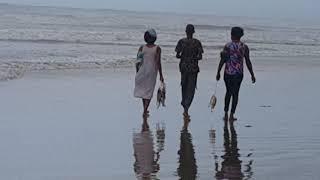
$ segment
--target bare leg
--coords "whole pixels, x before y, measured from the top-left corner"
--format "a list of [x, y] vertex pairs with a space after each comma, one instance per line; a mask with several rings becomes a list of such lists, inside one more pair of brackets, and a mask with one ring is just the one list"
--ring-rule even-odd
[[143, 117], [144, 119], [148, 117], [146, 116], [145, 113], [146, 104], [145, 99], [142, 99], [143, 105]]
[[187, 110], [185, 107], [183, 115], [184, 116], [184, 120], [190, 122], [191, 120], [190, 121], [190, 116], [188, 112], [188, 108]]
[[146, 100], [142, 99], [143, 105], [143, 109], [145, 109], [145, 101]]
[[183, 130], [187, 130], [190, 122], [191, 121], [189, 117], [189, 119], [184, 118], [184, 121]]
[[188, 110], [189, 109], [185, 108], [184, 109], [183, 115], [185, 116], [189, 116]]
[[143, 117], [142, 131], [143, 132], [150, 130], [149, 129], [148, 120], [147, 122], [147, 117]]
[[243, 77], [241, 76], [234, 79], [233, 78], [234, 84], [233, 82], [232, 95], [232, 105], [230, 117], [230, 121], [234, 121], [238, 119], [234, 117], [234, 116], [236, 109], [238, 103], [239, 93], [240, 88]]
[[187, 93], [187, 87], [188, 83], [187, 76], [188, 78], [187, 73], [181, 73], [181, 82], [182, 98], [181, 105], [183, 106], [184, 110], [183, 114], [184, 118], [188, 116], [188, 109], [185, 102], [186, 101]]
[[148, 109], [150, 104], [150, 100], [148, 99], [143, 99], [144, 103], [144, 110], [143, 115], [144, 117], [148, 117], [149, 116], [149, 112]]
[[237, 119], [234, 115], [234, 113], [231, 113], [230, 116], [230, 121], [236, 121]]
[[226, 89], [225, 99], [223, 100], [225, 100], [225, 104], [224, 108], [225, 114], [223, 119], [226, 121], [228, 120], [228, 115], [230, 103], [232, 95], [232, 81], [229, 76], [225, 76], [224, 78]]
[[235, 111], [236, 113], [236, 108], [238, 104], [238, 100], [239, 94], [240, 85], [236, 87], [234, 87], [234, 92], [232, 94], [232, 105], [230, 119], [231, 117], [236, 120], [234, 117]]
[[194, 98], [197, 82], [197, 78], [198, 74], [196, 73], [184, 73], [186, 74], [182, 74], [182, 84], [181, 82], [182, 88], [182, 103], [181, 103], [184, 109], [184, 113], [183, 114], [184, 118], [186, 118], [190, 119], [190, 117], [188, 111], [191, 105]]
[[223, 118], [223, 120], [227, 121], [228, 119], [228, 112], [225, 112], [225, 114]]

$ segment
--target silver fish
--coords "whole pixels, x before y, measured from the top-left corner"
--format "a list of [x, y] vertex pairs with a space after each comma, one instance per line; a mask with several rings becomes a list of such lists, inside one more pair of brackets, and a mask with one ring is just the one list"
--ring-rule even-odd
[[158, 90], [157, 95], [157, 108], [161, 107], [160, 106], [161, 104], [164, 108], [165, 107], [166, 93], [166, 88], [164, 83], [161, 83], [161, 84]]
[[217, 99], [215, 95], [212, 95], [211, 99], [210, 100], [210, 105], [209, 106], [211, 107], [211, 111], [213, 111], [216, 105], [217, 101]]

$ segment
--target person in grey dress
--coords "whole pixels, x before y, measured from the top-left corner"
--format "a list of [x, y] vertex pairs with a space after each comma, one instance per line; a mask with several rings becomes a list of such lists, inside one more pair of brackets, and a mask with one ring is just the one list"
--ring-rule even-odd
[[150, 29], [145, 32], [144, 38], [147, 44], [140, 47], [138, 53], [142, 60], [138, 63], [136, 76], [135, 77], [135, 83], [134, 96], [142, 99], [144, 111], [143, 109], [143, 116], [149, 116], [149, 112], [148, 110], [150, 102], [153, 96], [154, 91], [157, 79], [157, 75], [159, 71], [160, 77], [160, 82], [164, 82], [162, 71], [161, 60], [161, 48], [157, 45], [155, 45], [155, 40], [156, 42], [157, 36], [155, 29]]

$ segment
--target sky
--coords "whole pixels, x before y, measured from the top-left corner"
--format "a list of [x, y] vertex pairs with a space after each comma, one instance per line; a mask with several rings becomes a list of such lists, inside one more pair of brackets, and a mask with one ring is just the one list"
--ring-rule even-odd
[[259, 17], [285, 18], [306, 19], [320, 19], [320, 11], [318, 10], [320, 6], [320, 0], [0, 0], [0, 3], [27, 4], [28, 5], [53, 6], [62, 6], [80, 8], [118, 9], [124, 10], [145, 11], [170, 12], [181, 13], [204, 14], [212, 14], [226, 16], [236, 16]]

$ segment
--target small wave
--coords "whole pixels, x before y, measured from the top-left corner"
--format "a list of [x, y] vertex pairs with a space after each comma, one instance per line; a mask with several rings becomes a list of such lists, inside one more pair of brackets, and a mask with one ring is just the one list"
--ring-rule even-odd
[[[194, 26], [198, 29], [205, 30], [229, 30], [234, 26], [227, 26], [211, 25], [205, 25], [205, 24], [203, 25], [199, 24]], [[261, 29], [250, 27], [244, 27], [244, 29], [254, 31], [261, 31]]]
[[250, 48], [250, 51], [256, 51], [267, 52], [271, 52], [269, 51], [274, 52], [281, 51], [279, 49], [271, 48], [264, 47], [260, 48], [256, 47], [254, 48]]
[[231, 26], [225, 26], [211, 25], [203, 25], [197, 24], [199, 25], [195, 25], [196, 30], [197, 29], [204, 30], [227, 30], [231, 28]]
[[[5, 42], [9, 42], [30, 43], [34, 43], [55, 44], [74, 44], [91, 45], [112, 46], [118, 46], [137, 47], [141, 45], [141, 44], [136, 43], [120, 42], [100, 42], [76, 40], [74, 41], [61, 40], [47, 39], [14, 39], [10, 38], [8, 39], [0, 39], [0, 41]], [[298, 45], [305, 46], [320, 46], [319, 41], [308, 42], [304, 42], [284, 41], [278, 41], [258, 40], [246, 40], [245, 42], [247, 43], [277, 45], [281, 45], [300, 46]], [[215, 49], [213, 50], [221, 49], [225, 46], [221, 45], [216, 45], [206, 44], [204, 41], [203, 46], [203, 47], [207, 49]], [[160, 44], [161, 47], [170, 48], [175, 48], [175, 44]]]
[[[109, 42], [93, 42], [77, 40], [77, 41], [56, 40], [48, 39], [0, 39], [0, 41], [8, 42], [12, 42], [31, 43], [36, 43], [55, 44], [76, 44], [93, 45], [112, 46], [122, 46], [137, 47], [141, 45], [142, 44], [132, 43], [127, 43]], [[202, 47], [206, 48], [215, 49], [221, 49], [225, 46], [219, 45], [205, 45]], [[172, 44], [160, 44], [161, 47], [170, 48], [175, 48], [176, 45]]]
[[5, 64], [0, 67], [0, 81], [6, 81], [16, 79], [22, 78], [25, 72], [25, 67], [20, 64]]
[[7, 63], [0, 65], [0, 80], [8, 80], [15, 79], [23, 77], [24, 73], [29, 71], [30, 72], [34, 71], [59, 70], [82, 69], [103, 69], [107, 68], [128, 67], [133, 67], [134, 62], [132, 57], [131, 61], [130, 59], [122, 60], [120, 59], [112, 61], [101, 61], [79, 62], [13, 62]]
[[108, 42], [93, 42], [77, 40], [75, 41], [58, 40], [48, 39], [15, 39], [9, 38], [11, 39], [0, 39], [0, 41], [9, 42], [14, 42], [31, 43], [37, 43], [54, 44], [76, 44], [93, 45], [103, 45], [126, 46], [138, 46], [138, 44], [130, 43], [126, 43]]
[[57, 26], [64, 27], [69, 27], [74, 29], [77, 28], [95, 29], [111, 29], [111, 30], [115, 29], [132, 30], [132, 29], [139, 30], [144, 30], [148, 27], [144, 25], [140, 25], [124, 24], [126, 25], [118, 24], [114, 24], [116, 25], [110, 24], [105, 25], [103, 24], [79, 24], [57, 23], [51, 24], [53, 23], [41, 22], [43, 23], [38, 23], [38, 25], [50, 27], [50, 26], [57, 27]]
[[302, 42], [286, 41], [276, 41], [260, 40], [246, 40], [246, 43], [264, 44], [277, 45], [284, 45], [299, 46], [299, 45], [304, 46], [320, 46], [320, 44], [317, 42]]
[[0, 64], [0, 81], [7, 81], [22, 78], [26, 72], [44, 71], [57, 70], [67, 70], [88, 69], [105, 69], [110, 68], [129, 67], [133, 67], [133, 60], [131, 61], [125, 61], [117, 60], [119, 61], [109, 62], [79, 62], [75, 63], [61, 62], [19, 62]]

